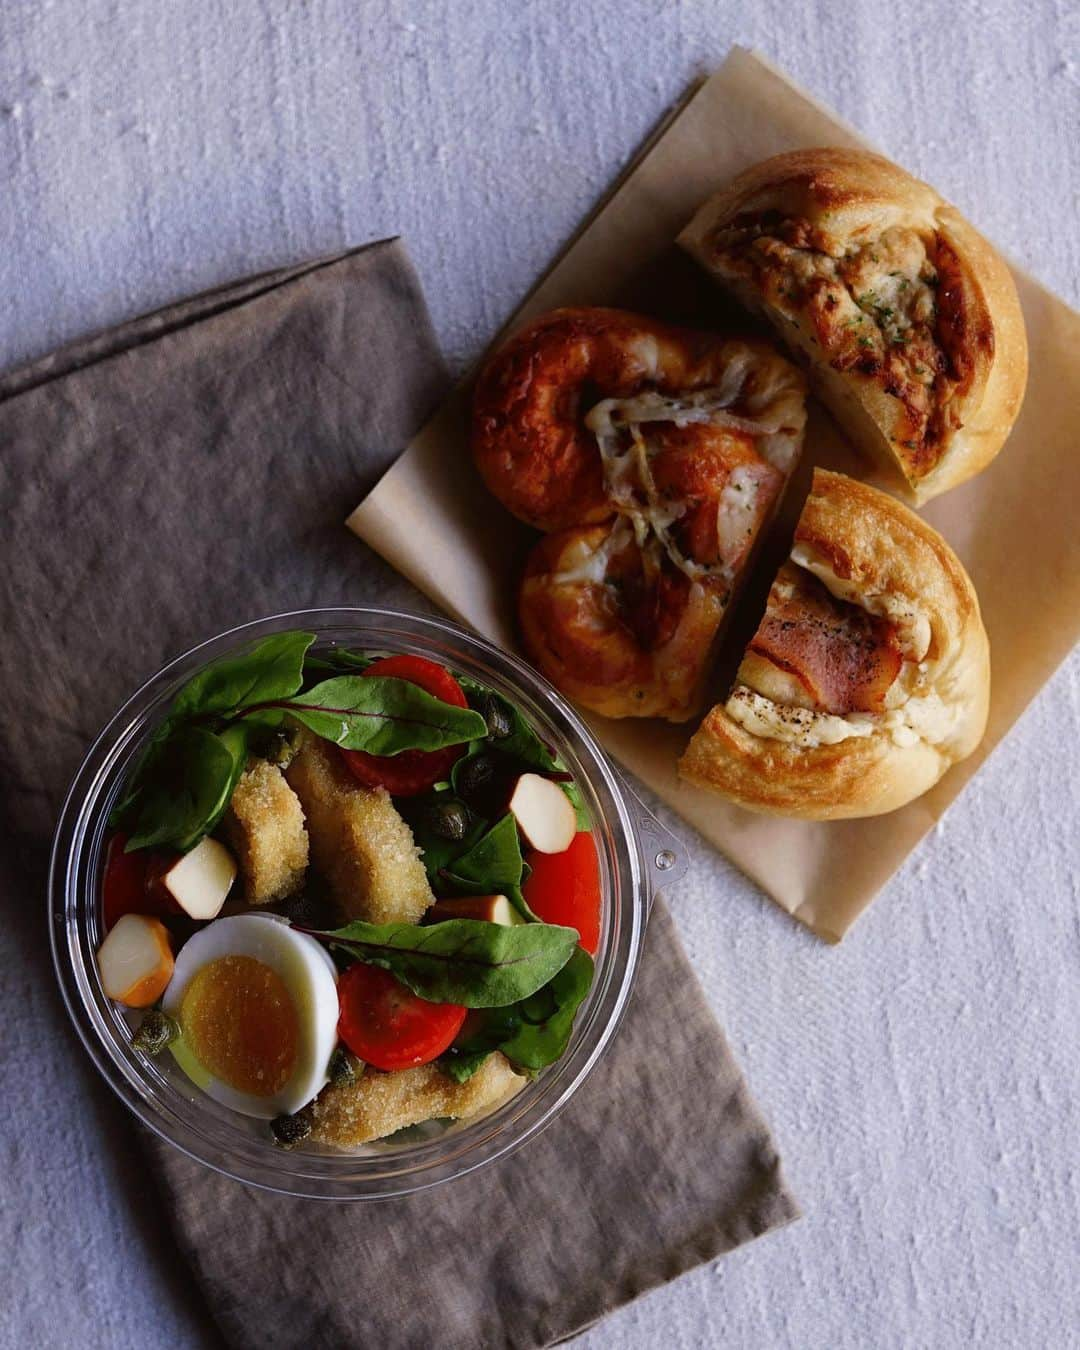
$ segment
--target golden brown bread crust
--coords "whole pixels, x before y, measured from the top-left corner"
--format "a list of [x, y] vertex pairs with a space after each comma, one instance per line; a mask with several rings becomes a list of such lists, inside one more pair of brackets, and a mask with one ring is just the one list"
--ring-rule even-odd
[[[928, 790], [952, 764], [968, 756], [981, 740], [987, 716], [989, 693], [989, 648], [974, 589], [958, 559], [938, 533], [890, 496], [842, 475], [818, 469], [797, 530], [792, 558], [814, 572], [838, 595], [892, 617], [904, 635], [918, 670], [917, 699], [880, 718], [856, 717], [849, 720], [860, 732], [831, 744], [815, 722], [802, 743], [759, 732], [759, 725], [741, 714], [739, 688], [706, 716], [680, 761], [680, 774], [690, 782], [716, 790], [751, 810], [820, 819], [868, 816], [896, 809]], [[819, 724], [844, 734], [841, 718]]]
[[[700, 711], [702, 686], [717, 635], [724, 617], [727, 592], [689, 580], [680, 572], [664, 569], [654, 594], [642, 597], [650, 609], [637, 625], [619, 605], [627, 590], [610, 588], [605, 582], [563, 581], [604, 548], [616, 527], [606, 523], [545, 535], [530, 555], [519, 590], [518, 615], [525, 652], [544, 675], [574, 702], [607, 717], [660, 717], [682, 722]], [[629, 550], [635, 549], [628, 524]]]
[[722, 383], [727, 368], [749, 350], [773, 380], [802, 384], [801, 378], [768, 345], [753, 339], [733, 339], [671, 325], [648, 316], [598, 306], [552, 310], [516, 333], [485, 363], [474, 389], [470, 441], [475, 464], [490, 491], [518, 518], [543, 532], [601, 522], [615, 514], [605, 486], [597, 441], [583, 420], [590, 406], [604, 400], [629, 398], [646, 389], [674, 397]]
[[313, 1142], [349, 1150], [415, 1124], [437, 1118], [469, 1119], [507, 1100], [527, 1082], [525, 1078], [515, 1073], [503, 1054], [494, 1051], [464, 1084], [448, 1078], [435, 1063], [384, 1073], [368, 1069], [354, 1082], [327, 1085], [311, 1105], [313, 1126], [310, 1138]]
[[548, 533], [532, 551], [519, 592], [518, 613], [526, 653], [559, 689], [577, 702], [607, 716], [663, 717], [679, 722], [699, 712], [702, 685], [719, 628], [765, 524], [772, 518], [799, 453], [805, 417], [805, 379], [767, 343], [677, 328], [646, 316], [601, 307], [556, 310], [529, 324], [492, 356], [479, 377], [473, 403], [472, 450], [487, 487], [518, 517]]
[[852, 149], [811, 149], [782, 154], [752, 167], [708, 201], [680, 237], [679, 243], [747, 306], [764, 315], [806, 364], [821, 396], [861, 449], [907, 499], [919, 504], [981, 471], [1000, 450], [1018, 414], [1027, 380], [1027, 343], [1018, 297], [1009, 270], [996, 250], [934, 190], [878, 156]]
[[247, 905], [263, 905], [292, 895], [303, 887], [308, 863], [309, 847], [304, 815], [299, 800], [287, 783], [280, 768], [262, 759], [253, 758], [234, 789], [222, 825], [222, 833], [236, 856]]
[[285, 772], [286, 781], [298, 798], [306, 819], [313, 864], [327, 880], [344, 921], [359, 919], [376, 924], [419, 921], [434, 899], [414, 836], [384, 788], [364, 788], [350, 775], [333, 743], [303, 731], [299, 749]]

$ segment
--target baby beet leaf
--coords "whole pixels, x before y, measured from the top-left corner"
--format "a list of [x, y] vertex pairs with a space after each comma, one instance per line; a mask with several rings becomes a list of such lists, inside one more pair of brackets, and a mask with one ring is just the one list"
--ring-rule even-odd
[[419, 997], [435, 1002], [449, 1002], [472, 1008], [504, 1007], [528, 998], [551, 980], [571, 958], [579, 937], [574, 929], [540, 923], [508, 926], [483, 921], [457, 919], [425, 926], [406, 924], [372, 925], [357, 921], [342, 928], [319, 934], [334, 947], [354, 959], [386, 969]]
[[244, 654], [214, 662], [196, 675], [179, 693], [171, 711], [171, 720], [178, 721], [195, 716], [229, 712], [253, 704], [260, 704], [287, 698], [301, 688], [305, 653], [314, 640], [314, 634], [302, 632], [287, 632], [270, 636]]
[[304, 662], [305, 679], [310, 679], [317, 675], [321, 676], [361, 672], [370, 666], [375, 658], [343, 648], [335, 647], [314, 653], [308, 653]]
[[444, 703], [408, 681], [384, 676], [340, 676], [322, 682], [309, 691], [293, 696], [285, 704], [290, 714], [316, 734], [347, 749], [385, 756], [412, 749], [430, 751], [467, 742], [484, 733], [483, 718], [473, 710]]

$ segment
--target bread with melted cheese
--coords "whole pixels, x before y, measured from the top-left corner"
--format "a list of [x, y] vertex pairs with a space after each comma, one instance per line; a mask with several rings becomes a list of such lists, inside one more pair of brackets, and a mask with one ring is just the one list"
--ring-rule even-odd
[[989, 698], [989, 647], [974, 588], [960, 562], [939, 534], [890, 495], [842, 475], [817, 469], [791, 552], [772, 589], [766, 613], [744, 656], [731, 696], [708, 712], [679, 763], [680, 776], [755, 811], [823, 820], [875, 815], [894, 810], [921, 795], [978, 746], [985, 728]]
[[609, 717], [660, 717], [679, 722], [697, 715], [717, 637], [799, 458], [805, 419], [805, 380], [799, 371], [765, 342], [680, 329], [645, 316], [609, 309], [582, 308], [554, 311], [524, 328], [491, 358], [479, 380], [474, 401], [473, 454], [486, 482], [510, 511], [546, 532], [530, 554], [518, 594], [518, 614], [525, 653], [560, 691], [581, 705]]
[[1018, 414], [1027, 381], [1027, 342], [1016, 288], [1003, 258], [957, 211], [930, 188], [885, 159], [861, 150], [822, 148], [784, 153], [754, 166], [709, 200], [680, 236], [679, 243], [721, 284], [750, 309], [765, 316], [806, 367], [816, 391], [889, 487], [917, 505], [981, 472], [1000, 451]]

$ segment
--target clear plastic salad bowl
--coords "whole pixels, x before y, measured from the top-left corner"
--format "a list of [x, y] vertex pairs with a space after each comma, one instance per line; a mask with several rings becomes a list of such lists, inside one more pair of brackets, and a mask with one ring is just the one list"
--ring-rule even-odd
[[[54, 960], [65, 1001], [81, 1039], [107, 1082], [147, 1127], [196, 1160], [231, 1177], [272, 1190], [304, 1197], [355, 1200], [402, 1195], [464, 1175], [520, 1146], [546, 1126], [569, 1102], [610, 1044], [627, 1006], [640, 956], [654, 885], [675, 879], [686, 865], [682, 847], [629, 791], [576, 713], [544, 680], [514, 656], [448, 622], [378, 609], [333, 609], [289, 613], [247, 624], [210, 640], [170, 663], [128, 700], [98, 737], [73, 783], [59, 820], [52, 856], [49, 889], [49, 920]], [[566, 1054], [499, 1109], [479, 1120], [416, 1127], [406, 1140], [381, 1141], [353, 1154], [281, 1149], [271, 1142], [264, 1123], [227, 1110], [199, 1091], [165, 1052], [151, 1061], [131, 1048], [132, 1015], [109, 1000], [102, 990], [94, 954], [104, 936], [99, 900], [108, 815], [128, 771], [180, 687], [202, 666], [277, 632], [295, 629], [316, 633], [316, 651], [337, 645], [374, 652], [421, 654], [485, 683], [515, 703], [571, 769], [582, 792], [599, 852], [602, 892], [602, 927], [593, 988], [579, 1012]]]

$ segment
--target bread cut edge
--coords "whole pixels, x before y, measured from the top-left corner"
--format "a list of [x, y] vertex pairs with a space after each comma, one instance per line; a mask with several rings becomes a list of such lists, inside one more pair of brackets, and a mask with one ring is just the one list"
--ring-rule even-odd
[[972, 583], [953, 551], [939, 534], [906, 507], [880, 491], [842, 475], [818, 469], [804, 515], [821, 502], [834, 519], [833, 543], [850, 558], [855, 575], [882, 576], [876, 541], [884, 538], [891, 546], [894, 565], [901, 545], [920, 565], [905, 579], [913, 585], [923, 571], [937, 611], [939, 634], [948, 630], [949, 652], [940, 672], [950, 706], [959, 708], [957, 726], [947, 743], [898, 744], [885, 729], [830, 745], [808, 748], [754, 735], [731, 716], [724, 702], [713, 707], [696, 730], [679, 762], [679, 775], [687, 782], [718, 793], [754, 812], [817, 820], [856, 818], [883, 814], [908, 804], [933, 787], [950, 767], [974, 751], [984, 734], [989, 708], [990, 676], [989, 643]]
[[[678, 236], [676, 242], [709, 275], [713, 282], [750, 312], [767, 322], [807, 374], [813, 389], [865, 459], [873, 466], [882, 485], [916, 507], [973, 477], [987, 467], [1002, 448], [1020, 411], [1028, 379], [1028, 348], [1023, 314], [1013, 276], [1001, 255], [960, 212], [940, 198], [934, 190], [888, 160], [869, 152], [824, 148], [779, 155], [755, 165], [709, 197]], [[972, 418], [955, 434], [934, 469], [919, 480], [909, 479], [889, 440], [858, 396], [857, 387], [822, 358], [808, 324], [788, 318], [766, 302], [753, 285], [720, 274], [712, 261], [709, 241], [720, 221], [730, 216], [742, 200], [770, 189], [770, 166], [797, 162], [800, 172], [812, 171], [816, 162], [829, 171], [852, 176], [852, 197], [859, 195], [854, 176], [862, 169], [869, 177], [868, 202], [892, 195], [897, 204], [909, 203], [915, 212], [931, 213], [934, 227], [963, 259], [993, 321], [995, 351]]]

